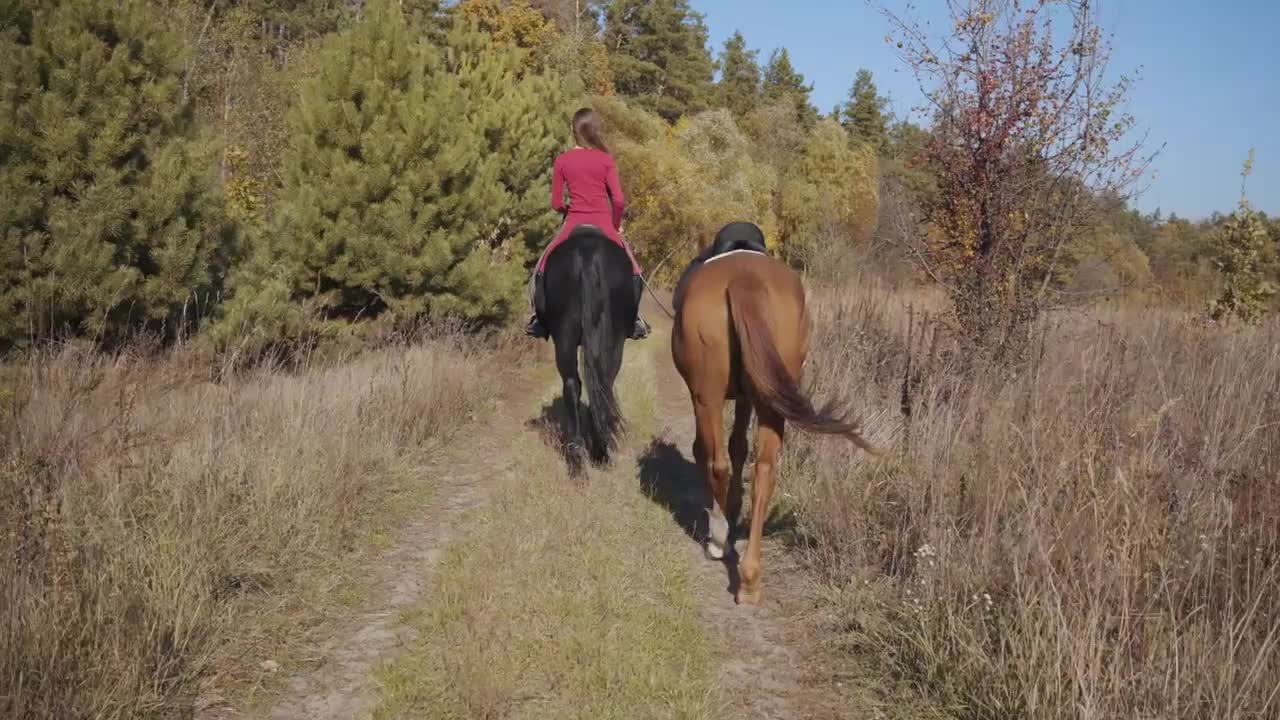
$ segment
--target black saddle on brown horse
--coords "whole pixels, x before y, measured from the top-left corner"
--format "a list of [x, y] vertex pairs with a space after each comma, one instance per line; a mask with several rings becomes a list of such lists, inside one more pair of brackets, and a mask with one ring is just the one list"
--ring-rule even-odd
[[683, 299], [684, 291], [689, 278], [695, 269], [715, 257], [736, 251], [747, 251], [768, 254], [763, 233], [759, 227], [752, 223], [743, 221], [737, 221], [726, 224], [717, 233], [711, 244], [704, 248], [686, 267], [682, 273], [673, 294], [673, 308], [678, 309]]

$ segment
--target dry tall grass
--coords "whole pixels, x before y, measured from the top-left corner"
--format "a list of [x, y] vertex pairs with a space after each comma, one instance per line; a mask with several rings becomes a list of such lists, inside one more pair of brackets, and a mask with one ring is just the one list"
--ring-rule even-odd
[[[1042, 356], [1020, 374], [964, 378], [953, 370], [944, 340], [933, 340], [937, 324], [905, 313], [902, 302], [868, 281], [837, 293], [818, 293], [810, 380], [824, 393], [840, 388], [905, 421], [898, 429], [898, 457], [879, 464], [852, 462], [845, 447], [799, 434], [789, 435], [782, 486], [798, 506], [816, 563], [832, 583], [839, 619], [832, 636], [867, 667], [888, 661], [893, 694], [909, 690], [939, 716], [969, 718], [1275, 718], [1280, 712], [1280, 322], [1249, 331], [1212, 328], [1169, 312], [1117, 310], [1056, 316], [1045, 324]], [[886, 710], [918, 718], [921, 707], [894, 699]]]
[[214, 672], [243, 673], [315, 619], [366, 542], [400, 498], [418, 498], [425, 481], [417, 471], [474, 407], [491, 398], [498, 367], [510, 367], [516, 350], [484, 348], [453, 333], [438, 333], [423, 342], [393, 347], [339, 366], [260, 372], [215, 383], [180, 351], [160, 359], [122, 355], [110, 358], [67, 350], [5, 368], [0, 493], [0, 702], [4, 717], [112, 718], [174, 716], [188, 707], [200, 678]]

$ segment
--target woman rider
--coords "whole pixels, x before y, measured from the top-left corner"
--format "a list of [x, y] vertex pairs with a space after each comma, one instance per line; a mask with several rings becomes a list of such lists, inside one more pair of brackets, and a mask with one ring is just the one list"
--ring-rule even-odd
[[[551, 251], [566, 239], [575, 227], [582, 224], [594, 225], [625, 250], [632, 263], [633, 279], [637, 300], [641, 297], [642, 280], [639, 264], [620, 234], [625, 201], [614, 160], [603, 140], [602, 119], [592, 108], [581, 108], [574, 114], [571, 127], [575, 143], [573, 148], [560, 154], [554, 161], [551, 194], [551, 207], [566, 216], [561, 230], [540, 256], [529, 284], [529, 300], [531, 308], [535, 308], [535, 290], [545, 268], [546, 258]], [[549, 334], [539, 320], [535, 311], [525, 330], [526, 334], [545, 339]], [[649, 327], [639, 315], [637, 304], [637, 316], [630, 337], [637, 340], [648, 336]], [[567, 183], [571, 202], [566, 206], [562, 197]]]

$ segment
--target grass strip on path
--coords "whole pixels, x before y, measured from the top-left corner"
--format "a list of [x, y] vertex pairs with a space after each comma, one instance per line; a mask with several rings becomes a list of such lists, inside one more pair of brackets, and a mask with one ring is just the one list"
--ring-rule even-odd
[[[493, 502], [473, 513], [468, 529], [437, 566], [433, 593], [408, 621], [418, 624], [419, 641], [407, 654], [377, 673], [385, 693], [376, 718], [710, 718], [719, 707], [715, 684], [715, 661], [695, 603], [683, 535], [673, 531], [668, 513], [640, 493], [633, 450], [618, 450], [612, 469], [592, 469], [584, 481], [569, 480], [559, 455], [531, 431], [512, 439], [511, 451], [522, 458], [500, 483]], [[632, 351], [616, 387], [631, 427], [631, 445], [638, 445], [654, 423], [654, 384], [650, 353]], [[546, 393], [537, 407], [547, 406], [559, 394], [558, 381]], [[533, 416], [538, 408], [511, 408]]]

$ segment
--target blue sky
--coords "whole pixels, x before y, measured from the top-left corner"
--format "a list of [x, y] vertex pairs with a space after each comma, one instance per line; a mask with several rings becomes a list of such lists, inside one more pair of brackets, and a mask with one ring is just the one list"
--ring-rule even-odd
[[[1136, 203], [1143, 210], [1161, 209], [1184, 217], [1201, 218], [1215, 210], [1229, 212], [1239, 199], [1240, 169], [1251, 146], [1257, 154], [1247, 188], [1253, 206], [1280, 216], [1280, 45], [1274, 41], [1280, 26], [1280, 0], [1103, 0], [1103, 24], [1114, 33], [1112, 71], [1139, 74], [1128, 109], [1149, 134], [1151, 147], [1166, 143], [1155, 164], [1156, 176]], [[884, 18], [865, 0], [690, 0], [694, 9], [704, 14], [715, 54], [734, 30], [741, 30], [763, 65], [773, 47], [787, 46], [794, 65], [814, 86], [813, 101], [824, 113], [844, 100], [858, 66], [868, 68], [897, 113], [905, 116], [921, 98], [914, 78], [883, 39], [889, 28]], [[943, 0], [916, 0], [923, 18], [932, 18], [934, 28], [944, 16]], [[896, 12], [905, 4], [902, 0], [882, 0]]]

